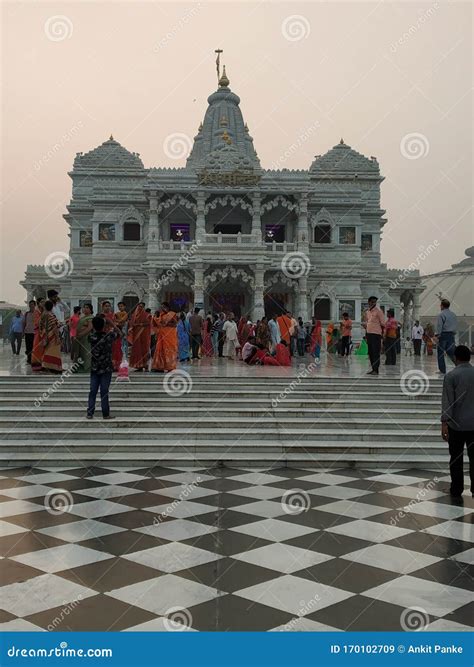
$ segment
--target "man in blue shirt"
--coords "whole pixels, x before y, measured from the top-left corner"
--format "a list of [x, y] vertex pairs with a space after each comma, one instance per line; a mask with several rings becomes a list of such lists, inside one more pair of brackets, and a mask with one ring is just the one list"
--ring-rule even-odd
[[12, 351], [14, 355], [19, 355], [21, 347], [23, 335], [23, 319], [22, 315], [21, 310], [17, 310], [15, 315], [12, 319], [10, 324], [10, 328], [9, 332]]
[[450, 309], [450, 302], [446, 299], [442, 299], [440, 303], [441, 312], [438, 316], [435, 333], [437, 341], [437, 356], [439, 372], [445, 375], [446, 371], [446, 367], [444, 355], [446, 353], [453, 363], [455, 363], [454, 353], [455, 345], [455, 335], [457, 331], [457, 317]]

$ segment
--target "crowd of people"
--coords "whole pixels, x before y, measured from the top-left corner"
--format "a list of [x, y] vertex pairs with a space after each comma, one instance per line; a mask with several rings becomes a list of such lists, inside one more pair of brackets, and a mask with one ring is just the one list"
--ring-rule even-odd
[[[115, 313], [109, 300], [101, 302], [98, 316], [104, 319], [104, 333], [114, 331], [117, 335], [112, 347], [113, 371], [118, 371], [123, 360], [127, 361], [130, 368], [138, 372], [171, 372], [180, 361], [192, 363], [203, 357], [224, 358], [252, 365], [290, 366], [292, 357], [310, 355], [319, 363], [324, 338], [326, 352], [348, 357], [353, 353], [368, 354], [371, 366], [369, 374], [378, 375], [383, 354], [386, 366], [395, 365], [402, 350], [401, 327], [392, 308], [384, 312], [377, 304], [377, 297], [370, 297], [362, 319], [365, 335], [355, 351], [352, 338], [353, 321], [347, 312], [342, 313], [340, 322], [327, 324], [324, 332], [321, 321], [315, 318], [309, 323], [287, 311], [252, 322], [246, 315], [236, 319], [233, 313], [205, 313], [198, 306], [187, 312], [174, 312], [166, 301], [154, 313], [140, 301], [129, 314], [124, 303], [119, 303]], [[71, 354], [74, 372], [90, 373], [94, 311], [91, 302], [75, 307], [70, 315], [56, 290], [48, 290], [47, 299], [30, 300], [27, 312], [17, 311], [10, 324], [10, 337], [13, 355], [19, 355], [24, 338], [27, 361], [35, 372], [62, 373], [62, 354]], [[453, 360], [457, 322], [448, 300], [442, 300], [435, 332], [416, 321], [403, 345], [405, 355], [421, 356], [422, 352], [431, 355], [436, 345], [440, 373], [446, 373], [445, 354]]]

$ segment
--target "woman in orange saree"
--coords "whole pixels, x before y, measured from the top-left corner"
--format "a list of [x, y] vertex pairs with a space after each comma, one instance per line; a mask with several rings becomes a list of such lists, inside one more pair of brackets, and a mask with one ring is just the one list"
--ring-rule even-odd
[[177, 324], [178, 320], [177, 314], [170, 310], [170, 306], [167, 302], [163, 302], [161, 306], [159, 316], [154, 316], [153, 321], [154, 326], [157, 332], [157, 336], [155, 352], [152, 364], [152, 370], [159, 372], [168, 372], [174, 370], [177, 364], [178, 348]]
[[[117, 323], [116, 320], [116, 314], [113, 313], [112, 307], [110, 301], [104, 301], [102, 304], [102, 314], [106, 322], [104, 332], [107, 333], [115, 329]], [[121, 337], [117, 337], [112, 344], [112, 360], [113, 372], [118, 372], [122, 358], [122, 352]]]
[[44, 347], [41, 342], [40, 327], [40, 322], [41, 316], [44, 310], [44, 299], [41, 297], [36, 300], [36, 307], [34, 313], [34, 338], [31, 359], [31, 363], [32, 371], [41, 371], [42, 367], [42, 362], [44, 350]]
[[136, 307], [131, 317], [129, 329], [129, 334], [132, 347], [129, 361], [130, 367], [134, 368], [138, 371], [148, 370], [148, 360], [149, 356], [151, 335], [150, 316], [145, 310], [145, 302], [140, 302]]
[[48, 300], [45, 303], [45, 310], [41, 316], [39, 328], [43, 347], [42, 369], [48, 372], [59, 374], [62, 372], [61, 343], [59, 323], [52, 311], [54, 305], [52, 301]]

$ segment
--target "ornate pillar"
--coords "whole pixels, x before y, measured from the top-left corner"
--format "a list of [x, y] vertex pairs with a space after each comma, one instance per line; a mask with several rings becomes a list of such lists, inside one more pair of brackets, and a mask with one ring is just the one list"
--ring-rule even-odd
[[150, 191], [149, 204], [149, 220], [147, 253], [153, 253], [159, 251], [159, 242], [160, 238], [158, 214], [158, 199], [159, 199], [157, 191], [153, 190]]
[[262, 241], [261, 218], [261, 196], [260, 192], [254, 192], [252, 196], [252, 206], [253, 210], [252, 219], [252, 235], [256, 243], [260, 244]]
[[156, 270], [151, 270], [148, 275], [149, 282], [148, 293], [148, 306], [152, 311], [153, 314], [158, 307], [158, 288], [156, 276]]
[[206, 233], [205, 226], [205, 208], [206, 194], [202, 190], [197, 192], [196, 200], [197, 204], [196, 209], [196, 229], [195, 240], [201, 243], [205, 243], [205, 237]]
[[262, 263], [256, 263], [254, 271], [255, 282], [254, 299], [254, 304], [252, 318], [254, 322], [261, 319], [265, 315], [264, 306], [264, 268]]
[[194, 264], [193, 268], [194, 272], [194, 283], [193, 287], [194, 295], [194, 307], [204, 308], [204, 270], [202, 262], [199, 261]]
[[297, 317], [301, 316], [304, 322], [308, 322], [308, 310], [307, 287], [307, 276], [303, 276], [298, 279], [299, 288], [298, 293], [298, 312], [293, 314]]
[[307, 254], [309, 251], [308, 222], [308, 196], [307, 192], [302, 192], [299, 198], [299, 212], [297, 228], [297, 234], [298, 250]]
[[419, 320], [420, 316], [420, 295], [418, 292], [414, 292], [413, 295], [413, 320], [412, 324], [414, 324], [414, 321]]

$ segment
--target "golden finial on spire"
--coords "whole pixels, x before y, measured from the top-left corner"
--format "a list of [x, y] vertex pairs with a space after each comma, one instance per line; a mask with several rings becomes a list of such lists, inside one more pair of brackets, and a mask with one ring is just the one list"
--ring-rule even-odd
[[233, 144], [232, 143], [232, 140], [227, 131], [228, 130], [224, 130], [222, 137], [223, 141], [229, 145]]
[[344, 145], [345, 142], [344, 142], [343, 138], [341, 138], [340, 143], [342, 145]]
[[226, 74], [226, 69], [224, 64], [222, 74], [219, 80], [219, 87], [228, 87], [230, 82]]
[[203, 126], [202, 121], [199, 125], [198, 132], [202, 132]]
[[249, 129], [247, 123], [245, 123], [244, 128], [245, 132], [248, 133], [249, 133]]
[[112, 134], [111, 133], [109, 140], [110, 141], [114, 141], [114, 138]]

